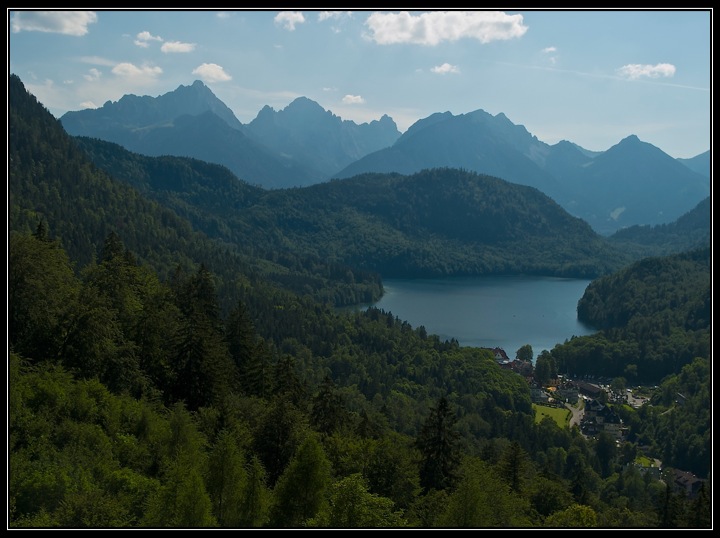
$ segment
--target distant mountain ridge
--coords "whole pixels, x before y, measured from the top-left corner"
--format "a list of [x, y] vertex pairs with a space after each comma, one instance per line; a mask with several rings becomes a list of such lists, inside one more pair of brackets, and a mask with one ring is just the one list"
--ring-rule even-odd
[[608, 235], [624, 227], [640, 224], [656, 225], [672, 221], [691, 209], [709, 193], [709, 180], [655, 147], [631, 135], [606, 151], [594, 154], [564, 140], [552, 146], [540, 141], [523, 127], [512, 124], [503, 113], [493, 116], [480, 110], [456, 116], [449, 113], [437, 114], [416, 123], [392, 146], [366, 156], [336, 174], [336, 178], [347, 178], [362, 173], [395, 171], [407, 174], [438, 166], [455, 166], [480, 173], [493, 175], [512, 182], [537, 188], [552, 198], [572, 214], [586, 220], [597, 232]]
[[701, 174], [707, 177], [710, 177], [711, 171], [711, 159], [710, 150], [691, 158], [678, 158], [677, 160], [692, 170]]
[[306, 97], [299, 97], [279, 112], [266, 105], [250, 123], [243, 126], [232, 113], [201, 81], [156, 98], [128, 96], [95, 110], [69, 112], [60, 119], [69, 134], [103, 139], [119, 144], [132, 151], [151, 156], [166, 154], [191, 157], [224, 165], [239, 178], [268, 189], [313, 185], [334, 178], [343, 179], [370, 172], [413, 174], [425, 169], [453, 167], [498, 177], [517, 184], [538, 188], [572, 214], [588, 222], [597, 232], [608, 236], [620, 229], [636, 225], [657, 225], [670, 222], [689, 211], [709, 193], [709, 152], [692, 159], [675, 159], [632, 135], [604, 152], [592, 152], [566, 140], [551, 146], [539, 140], [522, 126], [514, 124], [502, 113], [492, 115], [480, 109], [466, 114], [436, 113], [417, 121], [402, 135], [393, 120], [386, 115], [379, 120], [361, 124], [341, 119]]
[[344, 120], [325, 110], [317, 103], [305, 97], [300, 97], [291, 102], [284, 110], [276, 111], [267, 105], [260, 111], [255, 119], [245, 126], [246, 132], [268, 147], [301, 163], [317, 178], [326, 178], [363, 156], [393, 144], [400, 135], [395, 123], [388, 115], [383, 115], [381, 119], [359, 125], [352, 121]]
[[117, 143], [132, 151], [151, 156], [166, 154], [191, 157], [224, 165], [241, 179], [268, 188], [281, 188], [307, 185], [323, 181], [338, 169], [369, 153], [394, 142], [400, 134], [393, 120], [385, 115], [378, 121], [359, 125], [335, 116], [307, 98], [298, 98], [282, 111], [276, 112], [269, 107], [263, 108], [253, 122], [244, 126], [229, 108], [201, 81], [195, 81], [191, 86], [180, 86], [175, 90], [157, 97], [126, 95], [116, 102], [107, 101], [101, 108], [69, 112], [59, 118], [63, 126], [72, 136], [85, 136]]

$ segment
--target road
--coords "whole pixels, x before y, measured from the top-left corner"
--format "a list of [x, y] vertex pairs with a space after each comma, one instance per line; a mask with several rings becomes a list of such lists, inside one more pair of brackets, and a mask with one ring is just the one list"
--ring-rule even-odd
[[571, 430], [574, 425], [580, 427], [580, 422], [584, 414], [584, 401], [579, 399], [578, 407], [574, 407], [568, 403], [565, 403], [566, 408], [570, 410], [572, 414], [569, 423], [569, 427]]

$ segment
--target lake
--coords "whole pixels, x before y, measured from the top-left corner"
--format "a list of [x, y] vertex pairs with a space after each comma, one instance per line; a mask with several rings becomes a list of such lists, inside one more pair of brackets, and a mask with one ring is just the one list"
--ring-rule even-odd
[[423, 325], [429, 334], [436, 334], [443, 340], [454, 338], [463, 346], [503, 348], [510, 359], [515, 358], [516, 352], [522, 345], [531, 344], [534, 358], [544, 349], [551, 351], [554, 346], [572, 337], [592, 334], [597, 331], [577, 320], [577, 302], [582, 296], [590, 280], [529, 276], [489, 276], [485, 277], [426, 279], [393, 279], [383, 280], [385, 295], [372, 305], [405, 320], [415, 328]]

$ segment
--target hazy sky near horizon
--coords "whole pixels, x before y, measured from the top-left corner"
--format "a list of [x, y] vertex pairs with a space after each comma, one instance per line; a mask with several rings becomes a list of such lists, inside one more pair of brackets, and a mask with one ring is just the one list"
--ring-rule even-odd
[[363, 124], [388, 114], [402, 132], [415, 122], [437, 112], [464, 114], [480, 109], [494, 115], [501, 113], [548, 145], [566, 139], [590, 150], [603, 151], [632, 134], [677, 158], [690, 158], [711, 149], [712, 10], [651, 10], [391, 11], [150, 10], [36, 11], [9, 8], [8, 13], [8, 71], [20, 77], [26, 87], [54, 116], [119, 100], [124, 94], [159, 96], [200, 79], [232, 110], [242, 123], [250, 123], [265, 105], [280, 111], [297, 97], [306, 96], [341, 118]]

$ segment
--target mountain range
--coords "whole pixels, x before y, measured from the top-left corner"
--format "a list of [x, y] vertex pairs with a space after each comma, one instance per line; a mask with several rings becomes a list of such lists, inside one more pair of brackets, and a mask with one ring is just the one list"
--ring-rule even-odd
[[710, 193], [709, 151], [692, 159], [675, 159], [632, 134], [604, 152], [592, 152], [566, 140], [549, 146], [501, 113], [494, 116], [480, 109], [466, 114], [436, 113], [416, 122], [403, 135], [387, 114], [377, 121], [360, 124], [339, 118], [308, 98], [300, 97], [278, 112], [266, 105], [250, 123], [244, 124], [199, 80], [156, 98], [127, 95], [100, 108], [68, 112], [59, 119], [68, 133], [115, 142], [132, 151], [151, 156], [166, 155], [186, 156], [224, 165], [239, 178], [267, 189], [313, 185], [332, 179], [343, 179], [369, 172], [395, 172], [409, 175], [430, 168], [454, 167], [496, 177], [522, 185], [534, 187], [548, 195], [571, 214], [588, 222], [597, 232], [607, 236], [623, 228], [638, 225], [657, 225], [671, 222], [686, 213]]

